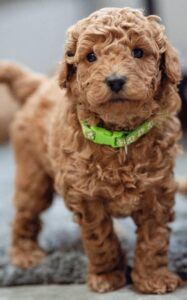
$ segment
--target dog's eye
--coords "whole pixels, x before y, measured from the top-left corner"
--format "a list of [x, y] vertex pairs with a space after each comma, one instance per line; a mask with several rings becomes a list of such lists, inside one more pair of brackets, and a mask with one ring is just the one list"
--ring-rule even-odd
[[88, 62], [93, 62], [97, 60], [95, 59], [97, 59], [95, 54], [92, 52], [90, 53], [88, 53], [86, 57], [86, 58]]
[[139, 48], [136, 48], [132, 50], [132, 56], [136, 58], [142, 58], [144, 53], [143, 54], [143, 50]]

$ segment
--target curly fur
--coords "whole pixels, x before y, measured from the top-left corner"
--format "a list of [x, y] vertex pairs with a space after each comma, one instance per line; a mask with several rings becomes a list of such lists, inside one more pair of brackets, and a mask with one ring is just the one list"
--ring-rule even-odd
[[[23, 108], [18, 114], [12, 129], [12, 136], [17, 164], [15, 203], [17, 211], [13, 227], [13, 237], [11, 255], [13, 263], [24, 268], [36, 264], [45, 255], [37, 244], [37, 237], [40, 227], [39, 214], [51, 204], [54, 191], [63, 196], [67, 206], [74, 214], [76, 220], [80, 225], [84, 247], [89, 259], [88, 274], [88, 284], [93, 291], [104, 292], [122, 287], [125, 283], [124, 267], [126, 259], [113, 228], [112, 217], [120, 217], [131, 216], [137, 226], [137, 245], [132, 278], [137, 290], [146, 293], [163, 293], [175, 290], [181, 280], [167, 269], [167, 254], [170, 230], [167, 223], [173, 220], [173, 209], [176, 186], [173, 176], [173, 170], [177, 148], [177, 141], [180, 136], [180, 124], [176, 114], [180, 108], [180, 98], [176, 89], [181, 77], [180, 65], [175, 51], [166, 37], [163, 26], [159, 24], [159, 18], [155, 16], [145, 17], [141, 11], [128, 8], [109, 8], [97, 11], [70, 28], [65, 49], [65, 55], [58, 74], [59, 88], [57, 78], [37, 80], [37, 88], [28, 98]], [[166, 110], [168, 116], [145, 136], [129, 147], [127, 156], [123, 148], [115, 149], [105, 146], [94, 144], [84, 138], [80, 126], [79, 119], [87, 120], [91, 124], [99, 124], [109, 129], [133, 129], [147, 119], [156, 118], [161, 110]], [[105, 78], [113, 72], [127, 77], [125, 87], [117, 95], [111, 92], [105, 82]], [[26, 88], [25, 82], [20, 80], [17, 76], [17, 86], [11, 84], [16, 95]], [[134, 47], [144, 49], [144, 56], [140, 60], [132, 57], [131, 52]], [[94, 50], [98, 60], [92, 63], [87, 62], [85, 56]], [[32, 74], [25, 73], [28, 79], [27, 84], [32, 83]], [[4, 65], [0, 64], [0, 81], [2, 77]], [[10, 70], [15, 66], [9, 65]], [[23, 93], [22, 99], [27, 97]]]
[[9, 131], [10, 125], [18, 109], [18, 107], [13, 98], [6, 85], [2, 84], [0, 84], [0, 144], [6, 142], [9, 138]]

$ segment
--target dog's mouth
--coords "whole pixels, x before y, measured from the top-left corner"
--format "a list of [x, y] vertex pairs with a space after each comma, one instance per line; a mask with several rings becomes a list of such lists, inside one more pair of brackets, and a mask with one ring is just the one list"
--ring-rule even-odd
[[98, 105], [84, 107], [80, 110], [82, 117], [79, 117], [83, 120], [88, 119], [90, 124], [97, 124], [97, 126], [102, 127], [109, 130], [129, 130], [127, 131], [133, 130], [140, 125], [145, 121], [151, 118], [158, 110], [158, 105], [153, 101], [147, 102], [149, 101], [135, 101], [135, 98], [133, 101], [124, 97], [121, 97], [121, 95], [111, 95], [111, 98], [106, 99], [105, 103]]
[[109, 103], [122, 103], [126, 101], [126, 99], [122, 98], [111, 98], [109, 101]]
[[138, 105], [143, 102], [147, 102], [143, 100], [142, 101], [134, 99], [130, 99], [123, 97], [112, 97], [110, 98], [105, 102], [100, 105], [103, 106], [111, 106], [109, 107], [114, 106], [115, 108], [115, 106], [119, 107], [117, 106], [122, 106], [122, 105], [131, 107], [137, 104]]

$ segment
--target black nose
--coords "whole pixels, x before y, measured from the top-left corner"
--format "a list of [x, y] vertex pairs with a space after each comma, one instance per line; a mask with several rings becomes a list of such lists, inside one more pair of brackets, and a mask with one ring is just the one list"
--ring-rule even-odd
[[118, 92], [121, 90], [126, 81], [126, 80], [125, 76], [117, 75], [111, 75], [106, 78], [106, 83], [110, 88], [113, 91], [117, 93]]

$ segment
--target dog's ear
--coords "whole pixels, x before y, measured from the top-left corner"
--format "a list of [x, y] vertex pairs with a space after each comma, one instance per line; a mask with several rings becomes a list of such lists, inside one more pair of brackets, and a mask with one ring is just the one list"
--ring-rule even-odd
[[72, 26], [68, 31], [67, 41], [65, 47], [65, 54], [63, 59], [60, 65], [59, 78], [59, 85], [61, 88], [65, 88], [68, 87], [68, 83], [76, 72], [76, 65], [75, 60], [76, 50], [78, 38], [78, 34], [76, 30], [75, 31], [76, 26]]
[[[75, 73], [76, 72], [76, 68], [73, 63], [67, 62], [66, 58], [66, 56], [63, 60], [60, 65], [59, 80], [59, 86], [62, 88], [66, 88], [68, 84], [68, 83], [71, 79]], [[67, 55], [66, 53], [65, 57], [66, 55]]]
[[165, 28], [161, 23], [161, 18], [157, 16], [153, 15], [151, 15], [146, 18], [149, 22], [153, 32], [153, 35], [162, 54], [161, 55], [160, 69], [162, 70], [162, 77], [166, 79], [172, 84], [178, 84], [180, 81], [182, 76], [180, 62], [179, 64], [179, 59], [176, 51], [172, 46], [165, 34]]
[[165, 50], [162, 55], [161, 62], [161, 68], [163, 73], [163, 77], [167, 78], [171, 83], [176, 85], [177, 84], [179, 83], [182, 77], [181, 67], [180, 64], [178, 56], [176, 50], [173, 48], [168, 40], [166, 40], [165, 49]]

